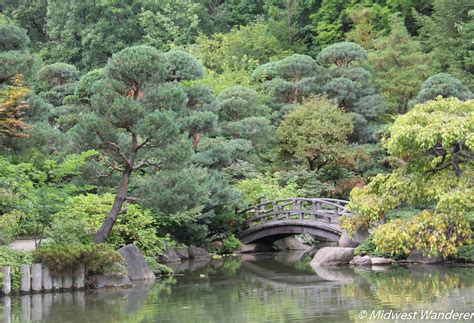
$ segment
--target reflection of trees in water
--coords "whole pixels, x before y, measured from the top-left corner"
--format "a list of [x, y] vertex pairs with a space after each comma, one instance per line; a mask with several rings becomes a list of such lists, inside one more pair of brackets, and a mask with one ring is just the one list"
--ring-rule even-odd
[[[148, 292], [153, 285], [151, 284], [142, 283], [130, 289], [115, 289], [96, 291], [80, 291], [17, 296], [13, 297], [4, 297], [1, 301], [5, 302], [11, 301], [11, 307], [9, 311], [5, 311], [5, 306], [3, 306], [3, 312], [0, 318], [0, 322], [27, 322], [32, 321], [55, 322], [81, 322], [85, 321], [106, 323], [111, 322], [127, 322], [127, 315], [130, 313], [142, 314], [142, 311], [137, 311], [144, 305], [146, 298]], [[136, 317], [129, 322], [136, 322], [140, 321], [140, 317]], [[161, 288], [166, 288], [167, 284], [157, 285]]]
[[309, 254], [305, 254], [303, 257], [296, 262], [291, 265], [297, 270], [297, 271], [305, 273], [310, 273], [314, 272], [311, 266], [310, 265], [311, 260], [312, 262], [313, 256]]
[[240, 257], [235, 257], [237, 258], [229, 258], [224, 261], [222, 265], [222, 269], [221, 272], [227, 277], [232, 277], [237, 275], [242, 263], [242, 261]]
[[[471, 293], [474, 282], [474, 268], [441, 267], [437, 266], [427, 267], [416, 266], [412, 268], [393, 267], [379, 273], [367, 270], [344, 268], [307, 272], [305, 264], [308, 259], [300, 258], [294, 262], [284, 265], [281, 259], [290, 259], [281, 254], [279, 258], [268, 258], [249, 257], [247, 262], [240, 258], [229, 258], [198, 265], [188, 266], [185, 275], [151, 285], [146, 285], [124, 290], [96, 291], [38, 295], [11, 298], [11, 323], [37, 319], [52, 323], [59, 322], [147, 322], [166, 321], [189, 322], [253, 322], [268, 321], [277, 322], [295, 319], [308, 320], [321, 317], [323, 322], [352, 320], [363, 309], [392, 308], [396, 310], [406, 309], [415, 304], [430, 304], [434, 302], [453, 303], [467, 293]], [[460, 296], [452, 295], [459, 292]]]
[[428, 304], [437, 302], [449, 296], [454, 290], [458, 291], [465, 288], [472, 288], [474, 285], [474, 268], [426, 266], [421, 266], [403, 267], [393, 267], [383, 271], [361, 270], [356, 272], [366, 280], [371, 288], [361, 288], [360, 284], [353, 283], [349, 284], [344, 287], [344, 296], [351, 298], [358, 298], [365, 297], [373, 298], [374, 302], [397, 309], [411, 308], [416, 304]]

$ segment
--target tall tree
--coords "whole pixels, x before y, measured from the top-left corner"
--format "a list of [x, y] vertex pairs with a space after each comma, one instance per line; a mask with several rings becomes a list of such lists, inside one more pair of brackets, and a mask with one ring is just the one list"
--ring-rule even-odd
[[27, 127], [23, 120], [24, 111], [28, 106], [25, 99], [30, 90], [23, 85], [23, 80], [21, 75], [18, 75], [14, 80], [12, 85], [0, 87], [0, 136], [19, 137], [27, 137], [24, 131]]
[[28, 137], [25, 133], [26, 125], [23, 119], [25, 111], [28, 106], [26, 97], [31, 92], [25, 85], [26, 81], [30, 81], [34, 78], [36, 69], [37, 62], [36, 57], [29, 53], [29, 45], [30, 41], [24, 29], [10, 25], [0, 25], [0, 136], [17, 137]]
[[285, 116], [276, 133], [279, 141], [280, 153], [283, 158], [302, 159], [307, 161], [309, 170], [314, 171], [335, 161], [342, 156], [347, 148], [347, 139], [352, 131], [352, 117], [339, 110], [332, 102], [325, 98], [316, 97], [306, 101], [301, 105], [297, 109]]
[[460, 80], [447, 73], [439, 73], [430, 77], [424, 81], [421, 89], [417, 95], [410, 103], [412, 105], [425, 102], [429, 100], [433, 100], [440, 96], [444, 98], [454, 97], [464, 101], [473, 98], [473, 94], [467, 87], [462, 84]]
[[96, 147], [101, 154], [102, 161], [109, 167], [111, 173], [116, 172], [120, 173], [120, 181], [112, 208], [94, 238], [94, 242], [104, 242], [109, 235], [126, 201], [133, 200], [129, 195], [129, 183], [134, 172], [147, 169], [162, 169], [172, 159], [187, 159], [192, 145], [177, 120], [186, 108], [187, 97], [185, 92], [178, 82], [168, 82], [177, 71], [172, 70], [174, 74], [170, 74], [166, 57], [154, 48], [147, 46], [128, 47], [114, 55], [107, 65], [105, 71], [105, 78], [95, 85], [96, 89], [91, 101], [91, 111], [83, 115], [76, 126], [70, 130], [72, 135], [76, 135], [76, 139], [87, 147]]
[[472, 74], [474, 72], [473, 55], [473, 45], [471, 41], [474, 34], [474, 14], [472, 8], [472, 2], [468, 0], [451, 1], [437, 0], [433, 0], [433, 11], [431, 16], [420, 14], [416, 16], [417, 21], [420, 26], [420, 36], [424, 44], [434, 55], [434, 59], [437, 64], [437, 69], [450, 74], [464, 82], [471, 90], [474, 85]]
[[[441, 252], [445, 255], [456, 253], [457, 247], [469, 238], [471, 234], [466, 215], [474, 209], [474, 188], [472, 181], [474, 174], [474, 167], [473, 163], [474, 149], [472, 134], [474, 130], [474, 100], [464, 102], [456, 98], [440, 99], [442, 98], [417, 105], [404, 115], [398, 117], [390, 129], [390, 135], [383, 144], [391, 157], [394, 169], [391, 174], [379, 174], [371, 179], [370, 183], [366, 186], [354, 189], [351, 193], [350, 209], [355, 212], [354, 216], [348, 217], [341, 221], [344, 228], [351, 231], [378, 225], [388, 211], [406, 206], [429, 209], [416, 217], [426, 217], [426, 224], [419, 226], [412, 232], [408, 232], [414, 242], [408, 246], [410, 251], [416, 247], [430, 251]], [[386, 224], [394, 230], [393, 237], [381, 234], [381, 239], [391, 239], [380, 245], [381, 249], [388, 249], [399, 244], [399, 234], [407, 234], [403, 220]]]
[[375, 39], [373, 49], [369, 51], [369, 61], [374, 69], [373, 78], [375, 83], [384, 95], [391, 106], [394, 112], [403, 113], [407, 111], [409, 100], [413, 98], [420, 89], [422, 83], [428, 76], [432, 68], [432, 55], [423, 53], [420, 42], [413, 39], [409, 34], [400, 16], [394, 15], [391, 22], [389, 35]]
[[56, 107], [63, 105], [63, 102], [66, 97], [74, 94], [79, 74], [75, 66], [62, 63], [56, 63], [54, 64], [48, 65], [40, 69], [39, 74], [40, 85], [39, 89], [41, 93], [40, 94], [46, 101]]
[[269, 105], [277, 114], [277, 119], [280, 119], [286, 112], [302, 102], [303, 98], [307, 97], [312, 94], [320, 93], [324, 93], [324, 84], [328, 79], [328, 72], [323, 68], [317, 64], [316, 60], [307, 55], [295, 54], [283, 59], [261, 65], [253, 72], [252, 77], [255, 82], [260, 82], [262, 86], [269, 98]]
[[367, 50], [371, 49], [373, 46], [373, 40], [379, 36], [380, 32], [375, 29], [372, 21], [374, 17], [373, 9], [364, 7], [359, 10], [355, 10], [350, 16], [354, 24], [354, 28], [345, 34], [346, 40], [357, 43], [363, 47]]
[[172, 45], [185, 45], [191, 43], [198, 36], [200, 29], [200, 13], [202, 9], [202, 5], [190, 0], [162, 0], [160, 1], [143, 1], [143, 10], [139, 13], [137, 17], [139, 24], [143, 31], [144, 42], [161, 50], [169, 50]]
[[0, 84], [5, 84], [13, 80], [16, 75], [21, 74], [23, 75], [26, 81], [31, 79], [35, 74], [37, 65], [37, 61], [34, 55], [30, 54], [29, 49], [30, 40], [26, 33], [26, 30], [12, 25], [0, 25]]
[[142, 5], [140, 1], [124, 0], [102, 1], [48, 0], [47, 13], [47, 32], [50, 39], [49, 46], [42, 53], [43, 58], [50, 63], [62, 61], [87, 70], [103, 66], [112, 54], [130, 45], [139, 42], [143, 34], [136, 15], [141, 11]]
[[187, 50], [201, 61], [206, 67], [219, 73], [230, 70], [230, 71], [241, 70], [251, 71], [258, 65], [271, 60], [282, 58], [292, 52], [285, 49], [278, 40], [271, 32], [266, 24], [262, 22], [258, 22], [247, 26], [234, 27], [229, 33], [218, 33], [214, 34], [210, 37], [202, 36], [198, 37], [195, 44], [188, 46]]
[[0, 3], [0, 11], [12, 19], [15, 23], [17, 25], [27, 30], [29, 38], [31, 39], [32, 47], [36, 50], [45, 47], [48, 40], [48, 36], [46, 30], [46, 21], [48, 0], [16, 0], [9, 4], [6, 0], [3, 9]]
[[386, 110], [386, 106], [383, 98], [378, 92], [371, 82], [370, 77], [370, 72], [360, 64], [367, 59], [367, 51], [359, 45], [351, 42], [341, 42], [329, 46], [323, 49], [318, 56], [318, 62], [328, 67], [331, 76], [329, 81], [325, 85], [325, 90], [330, 98], [336, 99], [340, 108], [345, 111], [354, 113], [354, 133], [351, 139], [355, 141], [364, 142], [375, 140], [378, 134], [380, 123], [380, 118]]
[[223, 91], [217, 98], [220, 104], [219, 115], [220, 125], [225, 136], [236, 139], [245, 139], [251, 141], [253, 146], [258, 153], [260, 153], [268, 149], [274, 135], [274, 128], [270, 122], [270, 110], [266, 105], [262, 104], [262, 99], [256, 91], [251, 89], [239, 86], [234, 86]]

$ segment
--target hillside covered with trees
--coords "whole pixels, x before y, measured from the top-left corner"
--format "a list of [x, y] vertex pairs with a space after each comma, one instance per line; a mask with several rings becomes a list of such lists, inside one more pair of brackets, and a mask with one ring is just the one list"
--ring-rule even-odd
[[474, 259], [470, 233], [474, 222], [474, 44], [474, 8], [470, 0], [172, 0], [1, 0], [0, 13], [0, 246], [19, 236], [42, 236], [54, 243], [106, 243], [117, 248], [133, 241], [150, 257], [158, 255], [165, 246], [180, 243], [207, 246], [214, 240], [233, 239], [243, 222], [234, 210], [254, 204], [263, 197], [269, 200], [280, 197], [324, 197], [348, 199], [356, 216], [343, 220], [343, 227], [350, 232], [371, 229], [371, 252], [403, 258], [415, 248], [454, 257], [461, 251]]

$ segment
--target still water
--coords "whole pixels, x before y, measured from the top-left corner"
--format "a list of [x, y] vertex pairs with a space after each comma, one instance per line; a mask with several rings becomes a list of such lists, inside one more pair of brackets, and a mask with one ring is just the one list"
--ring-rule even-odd
[[[399, 266], [359, 269], [344, 268], [340, 269], [313, 269], [308, 265], [312, 255], [299, 252], [283, 252], [240, 256], [217, 260], [183, 263], [173, 268], [181, 275], [153, 284], [140, 284], [130, 289], [63, 293], [27, 296], [5, 297], [0, 302], [0, 322], [25, 322], [32, 321], [58, 323], [75, 322], [240, 322], [379, 322], [383, 316], [369, 318], [372, 313], [418, 313], [414, 321], [430, 322], [420, 318], [421, 311], [447, 312], [451, 311], [464, 313], [474, 311], [474, 267], [448, 266]], [[397, 321], [388, 319], [382, 322]]]

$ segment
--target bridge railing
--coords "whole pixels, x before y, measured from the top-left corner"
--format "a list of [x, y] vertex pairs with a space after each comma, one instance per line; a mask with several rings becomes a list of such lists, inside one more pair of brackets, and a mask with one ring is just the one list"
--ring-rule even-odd
[[273, 221], [296, 220], [323, 221], [332, 224], [338, 224], [340, 216], [344, 216], [350, 214], [345, 208], [349, 201], [336, 199], [324, 198], [289, 198], [287, 199], [281, 199], [273, 201], [264, 202], [238, 212], [240, 214], [246, 218], [245, 223], [248, 227]]

